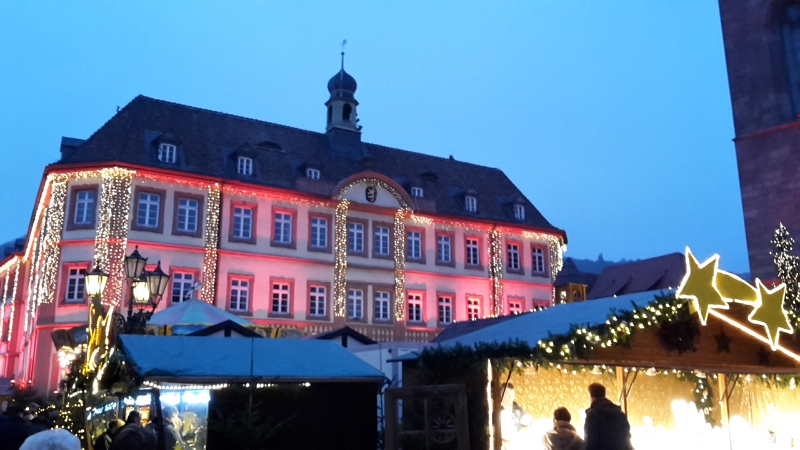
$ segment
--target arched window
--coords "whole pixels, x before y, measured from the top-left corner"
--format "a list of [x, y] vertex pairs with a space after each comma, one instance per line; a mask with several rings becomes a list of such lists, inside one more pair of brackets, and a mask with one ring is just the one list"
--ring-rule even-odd
[[352, 106], [348, 103], [346, 103], [343, 108], [343, 110], [342, 117], [344, 121], [349, 122], [351, 117], [352, 111]]
[[327, 111], [327, 123], [330, 124], [332, 119], [332, 107], [333, 106], [329, 105]]

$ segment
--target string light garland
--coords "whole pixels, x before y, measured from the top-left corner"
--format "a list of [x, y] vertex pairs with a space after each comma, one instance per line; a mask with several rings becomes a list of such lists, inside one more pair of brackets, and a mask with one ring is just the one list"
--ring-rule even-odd
[[38, 296], [34, 304], [52, 303], [55, 295], [60, 256], [60, 244], [65, 217], [67, 190], [67, 178], [62, 175], [57, 175], [51, 185], [50, 203], [46, 211], [43, 234], [40, 238], [42, 247], [41, 252], [42, 256], [41, 269], [36, 272], [41, 273], [38, 288]]
[[550, 264], [550, 272], [551, 280], [555, 280], [556, 276], [561, 270], [563, 266], [563, 253], [566, 252], [566, 245], [561, 237], [549, 234], [527, 231], [523, 232], [523, 236], [530, 239], [541, 241], [545, 241], [548, 245], [550, 256], [549, 260]]
[[336, 198], [337, 199], [341, 200], [343, 197], [349, 190], [358, 185], [364, 185], [375, 188], [379, 187], [384, 189], [390, 193], [400, 205], [402, 209], [406, 210], [410, 209], [410, 207], [403, 197], [401, 193], [397, 191], [394, 187], [383, 181], [378, 179], [364, 177], [353, 180], [341, 188]]
[[336, 207], [334, 221], [334, 258], [335, 256], [334, 266], [333, 303], [335, 317], [346, 317], [347, 253], [347, 215], [349, 204], [349, 200], [342, 200]]
[[124, 262], [128, 233], [132, 183], [135, 171], [116, 167], [101, 170], [102, 181], [97, 232], [95, 240], [94, 264], [109, 275], [103, 299], [106, 304], [117, 305], [122, 302], [123, 294], [123, 284], [125, 279]]
[[242, 188], [242, 187], [226, 185], [222, 187], [222, 193], [259, 198], [268, 198], [272, 200], [283, 201], [294, 204], [299, 204], [311, 206], [329, 207], [334, 208], [337, 204], [337, 202], [329, 200], [314, 199], [290, 194], [285, 194], [275, 191], [270, 191]]
[[394, 249], [393, 257], [395, 265], [395, 271], [394, 275], [395, 283], [395, 298], [394, 313], [396, 322], [403, 322], [405, 318], [405, 268], [406, 246], [405, 218], [408, 211], [401, 208], [396, 211], [394, 219], [393, 235], [394, 241]]
[[783, 224], [779, 222], [779, 227], [775, 230], [773, 239], [770, 242], [774, 250], [769, 252], [772, 257], [777, 270], [778, 278], [786, 285], [786, 290], [784, 302], [784, 306], [792, 321], [795, 326], [800, 326], [800, 321], [797, 314], [800, 313], [800, 258], [792, 254], [794, 241], [789, 232]]
[[489, 275], [491, 282], [491, 314], [495, 317], [503, 314], [503, 261], [502, 234], [498, 229], [489, 230], [489, 248], [490, 254]]
[[215, 300], [217, 275], [218, 253], [221, 207], [221, 190], [219, 184], [215, 184], [208, 188], [207, 216], [205, 235], [205, 254], [203, 264], [203, 282], [201, 290], [201, 299], [207, 303], [214, 304]]
[[10, 343], [13, 336], [13, 330], [17, 289], [18, 288], [19, 272], [22, 260], [18, 257], [16, 260], [13, 289], [12, 288], [11, 305], [9, 319], [9, 325], [7, 339]]

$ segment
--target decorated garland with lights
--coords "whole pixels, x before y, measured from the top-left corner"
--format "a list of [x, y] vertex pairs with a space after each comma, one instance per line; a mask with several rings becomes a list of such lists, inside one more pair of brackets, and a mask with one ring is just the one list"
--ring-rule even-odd
[[347, 215], [349, 204], [349, 200], [342, 200], [337, 206], [335, 210], [334, 227], [334, 255], [335, 259], [334, 264], [333, 303], [335, 317], [346, 317], [347, 257]]
[[216, 288], [218, 253], [221, 204], [221, 192], [219, 184], [215, 184], [208, 188], [208, 196], [207, 217], [205, 235], [205, 254], [203, 264], [203, 282], [201, 292], [201, 299], [206, 302], [213, 304], [216, 296]]
[[98, 223], [95, 241], [95, 265], [109, 275], [103, 298], [104, 302], [109, 305], [117, 305], [121, 303], [123, 296], [123, 285], [125, 278], [124, 261], [128, 235], [130, 207], [133, 176], [135, 172], [130, 170], [116, 167], [101, 170], [102, 182]]
[[792, 254], [794, 241], [789, 232], [781, 222], [774, 233], [774, 238], [770, 241], [774, 250], [770, 254], [776, 267], [779, 279], [786, 285], [786, 290], [784, 302], [784, 307], [791, 317], [795, 326], [800, 326], [800, 321], [798, 315], [800, 312], [800, 258]]
[[503, 314], [503, 285], [502, 281], [503, 275], [503, 262], [502, 233], [496, 229], [492, 229], [489, 233], [489, 250], [490, 254], [489, 275], [491, 282], [491, 314], [496, 317]]
[[12, 293], [12, 297], [9, 319], [9, 325], [7, 339], [10, 343], [11, 342], [13, 335], [14, 316], [17, 290], [19, 277], [20, 266], [22, 260], [17, 257], [14, 272], [14, 281]]
[[524, 237], [531, 239], [547, 242], [549, 250], [550, 274], [551, 280], [555, 280], [556, 276], [561, 270], [563, 266], [563, 254], [566, 250], [566, 245], [561, 237], [549, 234], [527, 231], [523, 232]]
[[50, 303], [54, 300], [60, 256], [60, 244], [65, 217], [67, 189], [67, 179], [64, 175], [55, 176], [51, 186], [50, 203], [45, 213], [44, 229], [40, 238], [43, 247], [41, 251], [42, 257], [41, 276], [39, 280], [37, 304]]
[[394, 221], [394, 254], [395, 272], [394, 276], [395, 282], [395, 303], [394, 307], [395, 319], [398, 323], [404, 321], [405, 317], [405, 269], [406, 247], [405, 217], [407, 212], [405, 209], [398, 209], [395, 214]]

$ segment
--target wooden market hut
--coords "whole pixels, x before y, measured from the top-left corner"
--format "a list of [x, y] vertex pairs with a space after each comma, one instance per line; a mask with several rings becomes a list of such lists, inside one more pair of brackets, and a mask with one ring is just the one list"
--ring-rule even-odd
[[[503, 368], [491, 370], [487, 376], [492, 396], [487, 417], [488, 449], [512, 449], [540, 443], [543, 431], [552, 425], [552, 410], [565, 405], [573, 414], [573, 424], [581, 430], [584, 409], [590, 406], [586, 386], [597, 381], [607, 386], [608, 397], [622, 406], [629, 416], [636, 448], [671, 448], [678, 445], [685, 448], [788, 448], [800, 440], [796, 422], [800, 415], [800, 394], [795, 388], [800, 379], [800, 342], [794, 333], [780, 331], [777, 346], [764, 324], [750, 318], [759, 305], [731, 302], [709, 309], [706, 324], [699, 319], [695, 302], [676, 299], [674, 290], [640, 293], [552, 307], [543, 311], [523, 314], [438, 343], [438, 352], [467, 347], [483, 351], [495, 358], [506, 356], [512, 361], [519, 356], [519, 346], [530, 348], [528, 355]], [[515, 401], [531, 418], [532, 426], [504, 433], [502, 423], [503, 397], [512, 390]], [[404, 363], [407, 384], [418, 378], [421, 370], [414, 361]], [[527, 444], [515, 446], [510, 439], [526, 429], [533, 430]], [[508, 343], [514, 354], [504, 355], [502, 343]]]

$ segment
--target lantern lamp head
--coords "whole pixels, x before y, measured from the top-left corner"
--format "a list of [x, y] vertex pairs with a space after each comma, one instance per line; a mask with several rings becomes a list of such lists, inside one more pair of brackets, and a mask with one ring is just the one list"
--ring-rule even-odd
[[161, 270], [160, 261], [159, 261], [156, 269], [148, 273], [146, 278], [148, 282], [150, 295], [154, 298], [161, 298], [165, 293], [169, 280], [170, 276]]
[[136, 246], [134, 252], [130, 255], [125, 257], [126, 275], [128, 279], [135, 280], [141, 278], [145, 268], [147, 260], [147, 258], [142, 257], [138, 251], [138, 246]]
[[133, 289], [134, 305], [138, 308], [145, 308], [149, 306], [150, 294], [148, 283], [144, 278], [141, 278], [133, 281]]
[[84, 275], [86, 293], [91, 297], [96, 297], [102, 295], [108, 279], [108, 275], [101, 270], [96, 265], [95, 268], [90, 272]]

